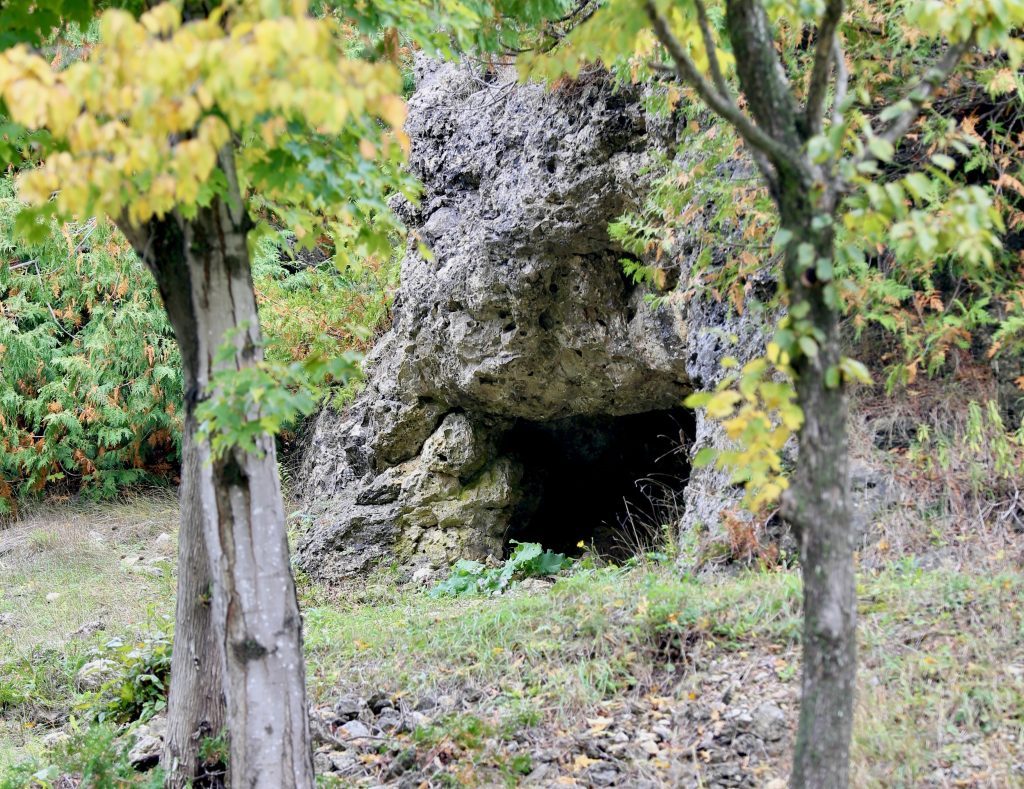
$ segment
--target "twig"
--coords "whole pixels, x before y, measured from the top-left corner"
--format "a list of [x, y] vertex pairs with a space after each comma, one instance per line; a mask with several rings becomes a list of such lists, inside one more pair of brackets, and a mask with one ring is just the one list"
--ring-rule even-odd
[[849, 79], [849, 75], [842, 46], [837, 32], [833, 38], [833, 56], [836, 72], [836, 85], [833, 106], [833, 123], [839, 126], [843, 121], [843, 113], [842, 106], [845, 102], [847, 95]]
[[708, 60], [710, 70], [714, 84], [721, 95], [731, 101], [734, 100], [731, 90], [723, 75], [718, 57], [712, 29], [707, 14], [706, 7], [703, 0], [695, 0], [696, 9]]
[[773, 138], [760, 128], [729, 99], [720, 95], [699, 71], [681, 44], [671, 31], [666, 20], [658, 10], [652, 0], [645, 0], [645, 9], [658, 39], [666, 49], [674, 62], [680, 79], [691, 86], [710, 109], [731, 124], [755, 153], [755, 160], [763, 170], [764, 159], [758, 160], [756, 153], [760, 152], [776, 166], [784, 165], [797, 172], [805, 169], [801, 161], [784, 145]]
[[[900, 140], [917, 119], [925, 105], [937, 89], [944, 84], [955, 69], [963, 56], [974, 43], [976, 30], [972, 30], [971, 34], [963, 41], [950, 45], [940, 60], [926, 69], [917, 85], [900, 101], [886, 108], [886, 110], [905, 104], [909, 104], [908, 108], [877, 136], [881, 139], [893, 145]], [[855, 160], [854, 165], [877, 160], [877, 156], [865, 146], [864, 152]]]
[[843, 12], [843, 0], [828, 0], [824, 13], [818, 25], [817, 40], [805, 112], [805, 124], [808, 130], [808, 136], [813, 136], [822, 132], [824, 109], [829, 83], [829, 76], [835, 56], [835, 41], [836, 31]]

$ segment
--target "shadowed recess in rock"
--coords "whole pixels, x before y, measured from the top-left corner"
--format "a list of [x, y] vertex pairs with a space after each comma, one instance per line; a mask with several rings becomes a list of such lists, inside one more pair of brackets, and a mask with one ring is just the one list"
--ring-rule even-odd
[[501, 452], [515, 458], [523, 467], [523, 495], [506, 534], [506, 551], [511, 540], [538, 542], [553, 550], [577, 554], [580, 540], [600, 554], [621, 558], [659, 543], [662, 529], [677, 523], [683, 506], [682, 495], [689, 473], [688, 446], [694, 434], [694, 415], [686, 409], [680, 408], [622, 416], [584, 416], [541, 422], [519, 420], [503, 437]]

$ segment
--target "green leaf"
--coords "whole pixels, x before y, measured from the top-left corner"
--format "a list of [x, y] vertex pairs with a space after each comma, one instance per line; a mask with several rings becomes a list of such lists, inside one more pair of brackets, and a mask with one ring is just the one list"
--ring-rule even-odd
[[879, 160], [885, 163], [891, 162], [895, 153], [895, 148], [891, 142], [879, 137], [873, 137], [868, 140], [868, 147], [872, 154]]
[[868, 386], [873, 385], [873, 378], [865, 365], [859, 361], [848, 357], [841, 357], [840, 366], [846, 378]]
[[931, 199], [936, 191], [933, 182], [921, 172], [914, 172], [904, 177], [903, 181], [907, 190], [914, 198], [920, 202], [926, 201]]
[[693, 409], [701, 408], [706, 406], [713, 396], [712, 392], [701, 391], [703, 392], [695, 392], [686, 397], [683, 402], [686, 407]]
[[697, 452], [692, 461], [693, 468], [703, 468], [713, 463], [717, 456], [718, 452], [714, 447], [703, 447]]
[[812, 337], [805, 335], [798, 338], [798, 345], [803, 354], [809, 358], [816, 358], [819, 350], [817, 342]]

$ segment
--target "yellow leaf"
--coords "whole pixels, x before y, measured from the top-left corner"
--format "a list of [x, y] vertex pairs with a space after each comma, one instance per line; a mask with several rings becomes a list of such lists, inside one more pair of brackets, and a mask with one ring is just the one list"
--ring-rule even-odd
[[989, 92], [993, 95], [998, 95], [1012, 92], [1017, 86], [1015, 72], [1011, 69], [1006, 68], [998, 70], [989, 81], [987, 85]]
[[153, 35], [167, 35], [178, 29], [181, 23], [181, 13], [173, 3], [162, 3], [144, 14], [140, 19], [141, 24]]
[[371, 160], [376, 157], [377, 151], [373, 143], [366, 139], [361, 139], [359, 142], [359, 148], [360, 154], [364, 159]]
[[714, 419], [720, 419], [732, 413], [734, 406], [742, 399], [738, 392], [731, 390], [725, 390], [720, 392], [716, 392], [707, 403], [706, 408], [708, 416]]

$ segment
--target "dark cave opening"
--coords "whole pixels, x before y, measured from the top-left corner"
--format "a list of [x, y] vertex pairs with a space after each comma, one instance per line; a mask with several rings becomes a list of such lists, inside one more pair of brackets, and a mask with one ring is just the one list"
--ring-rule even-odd
[[583, 416], [543, 422], [520, 420], [505, 434], [503, 451], [517, 458], [524, 468], [523, 497], [506, 536], [506, 551], [511, 540], [540, 543], [547, 549], [578, 555], [580, 540], [603, 556], [622, 558], [658, 544], [663, 526], [677, 520], [689, 471], [686, 447], [694, 434], [694, 413], [682, 407], [623, 416]]

